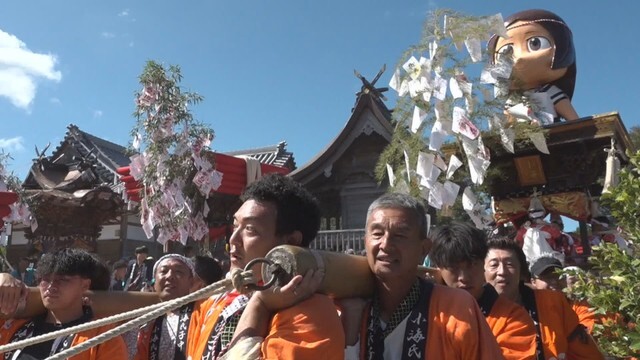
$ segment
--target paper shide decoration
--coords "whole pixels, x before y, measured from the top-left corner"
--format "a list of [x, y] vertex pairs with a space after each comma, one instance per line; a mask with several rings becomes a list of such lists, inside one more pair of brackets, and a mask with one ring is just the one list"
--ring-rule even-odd
[[[436, 209], [453, 206], [463, 186], [462, 201], [464, 210], [479, 228], [488, 227], [493, 221], [489, 207], [480, 203], [474, 192], [484, 183], [491, 161], [491, 150], [483, 142], [483, 133], [490, 131], [496, 134], [503, 148], [512, 154], [515, 150], [515, 141], [519, 138], [515, 124], [519, 122], [542, 125], [549, 123], [549, 115], [539, 111], [544, 106], [538, 106], [540, 99], [531, 94], [510, 90], [513, 61], [510, 51], [500, 53], [494, 61], [487, 61], [495, 55], [486, 53], [486, 43], [493, 34], [506, 37], [507, 31], [501, 14], [483, 17], [470, 17], [448, 10], [436, 10], [425, 22], [425, 35], [419, 44], [407, 50], [388, 85], [399, 94], [398, 107], [394, 112], [395, 127], [406, 127], [408, 136], [419, 136], [422, 140], [421, 148], [411, 148], [405, 138], [390, 150], [402, 152], [402, 164], [393, 162], [383, 156], [384, 170], [379, 171], [382, 177], [386, 175], [397, 192], [398, 182], [393, 169], [408, 173], [407, 182], [401, 182], [403, 192], [409, 191], [406, 185], [418, 187], [415, 193]], [[543, 131], [529, 131], [524, 135], [542, 153], [549, 153]], [[445, 144], [456, 144], [462, 158], [444, 148]]]
[[0, 192], [7, 192], [16, 193], [18, 200], [7, 206], [9, 206], [10, 213], [0, 219], [0, 229], [4, 226], [3, 222], [12, 223], [21, 223], [26, 226], [30, 226], [32, 231], [36, 230], [38, 226], [35, 216], [33, 216], [29, 208], [29, 205], [23, 195], [20, 179], [7, 169], [7, 163], [10, 158], [9, 153], [0, 152]]
[[132, 132], [132, 149], [137, 153], [131, 157], [130, 174], [143, 185], [140, 207], [141, 221], [144, 232], [149, 239], [157, 234], [157, 241], [164, 244], [168, 241], [173, 240], [186, 244], [188, 237], [201, 241], [208, 233], [208, 225], [206, 221], [209, 209], [206, 201], [211, 191], [219, 187], [222, 180], [222, 173], [218, 172], [210, 160], [206, 158], [204, 150], [208, 149], [214, 135], [213, 130], [193, 119], [187, 107], [203, 100], [198, 94], [183, 92], [178, 84], [182, 78], [178, 67], [172, 66], [167, 69], [155, 62], [149, 61], [140, 77], [141, 89], [136, 95], [136, 111], [137, 122]]

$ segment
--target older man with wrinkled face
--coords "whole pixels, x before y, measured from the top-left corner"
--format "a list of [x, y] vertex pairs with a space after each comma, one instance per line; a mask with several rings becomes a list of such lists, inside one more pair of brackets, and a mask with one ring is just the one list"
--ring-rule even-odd
[[[426, 212], [423, 204], [408, 195], [396, 193], [384, 194], [370, 205], [367, 215], [365, 235], [365, 244], [369, 266], [375, 277], [375, 291], [364, 311], [343, 311], [347, 333], [347, 347], [345, 355], [347, 359], [371, 358], [378, 359], [420, 358], [455, 359], [501, 359], [501, 352], [474, 299], [467, 291], [434, 284], [417, 276], [417, 269], [430, 249], [431, 243], [427, 236]], [[357, 325], [353, 326], [354, 319]]]

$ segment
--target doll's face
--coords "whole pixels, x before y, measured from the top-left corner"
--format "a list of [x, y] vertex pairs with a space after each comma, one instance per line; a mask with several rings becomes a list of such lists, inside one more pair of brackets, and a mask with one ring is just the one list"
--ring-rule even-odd
[[550, 33], [540, 25], [536, 23], [522, 25], [523, 22], [519, 21], [510, 26], [507, 32], [510, 38], [498, 38], [496, 45], [496, 58], [502, 53], [512, 48], [514, 60], [514, 65], [512, 75], [512, 89], [528, 90], [536, 88], [547, 84], [559, 79], [566, 74], [568, 68], [552, 69], [551, 66], [555, 52], [555, 45], [554, 40]]

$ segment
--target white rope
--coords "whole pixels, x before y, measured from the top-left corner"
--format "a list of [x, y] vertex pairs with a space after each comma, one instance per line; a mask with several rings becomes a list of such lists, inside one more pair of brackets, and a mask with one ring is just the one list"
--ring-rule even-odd
[[[91, 340], [101, 338], [101, 342], [108, 340], [130, 330], [167, 312], [191, 302], [233, 289], [243, 290], [244, 285], [254, 280], [251, 271], [239, 271], [232, 273], [232, 279], [224, 279], [185, 296], [167, 302], [156, 304], [109, 317], [82, 324], [69, 328], [45, 334], [13, 343], [0, 346], [0, 354], [10, 351], [23, 348], [60, 337], [84, 331], [130, 319], [142, 315], [143, 316], [135, 320], [125, 323], [98, 336], [55, 355], [48, 359], [61, 359], [72, 356], [100, 343]], [[92, 345], [88, 347], [84, 347], [79, 351], [71, 353], [71, 350], [80, 349], [83, 344], [91, 343]], [[101, 335], [110, 334], [109, 338]], [[57, 356], [64, 354], [62, 357]]]

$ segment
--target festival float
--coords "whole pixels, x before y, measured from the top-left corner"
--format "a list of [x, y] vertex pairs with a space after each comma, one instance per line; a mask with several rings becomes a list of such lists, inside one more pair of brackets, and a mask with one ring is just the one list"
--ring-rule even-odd
[[[390, 87], [398, 92], [399, 100], [393, 117], [397, 124], [393, 143], [382, 155], [379, 162], [380, 178], [388, 178], [394, 188], [421, 197], [442, 216], [450, 216], [459, 205], [477, 227], [497, 232], [519, 232], [529, 259], [546, 252], [554, 252], [562, 261], [583, 262], [590, 253], [586, 224], [604, 212], [599, 206], [599, 196], [614, 184], [616, 173], [628, 162], [627, 151], [633, 148], [620, 114], [614, 112], [581, 117], [571, 103], [577, 71], [573, 35], [568, 25], [557, 15], [545, 10], [528, 10], [517, 13], [504, 20], [500, 14], [483, 17], [467, 17], [452, 11], [435, 12], [426, 22], [428, 30], [421, 42], [405, 54], [391, 80]], [[580, 240], [552, 227], [560, 223], [562, 215], [580, 223]]]
[[36, 148], [37, 155], [22, 186], [26, 201], [30, 204], [34, 219], [29, 227], [25, 227], [25, 235], [31, 247], [41, 253], [49, 252], [68, 247], [82, 248], [92, 252], [97, 252], [97, 240], [100, 235], [103, 225], [114, 221], [122, 213], [123, 203], [115, 181], [113, 169], [117, 167], [118, 159], [114, 159], [104, 146], [100, 146], [99, 141], [103, 141], [84, 132], [74, 125], [70, 125], [63, 141], [55, 148], [50, 156], [46, 156], [47, 146], [41, 152]]

